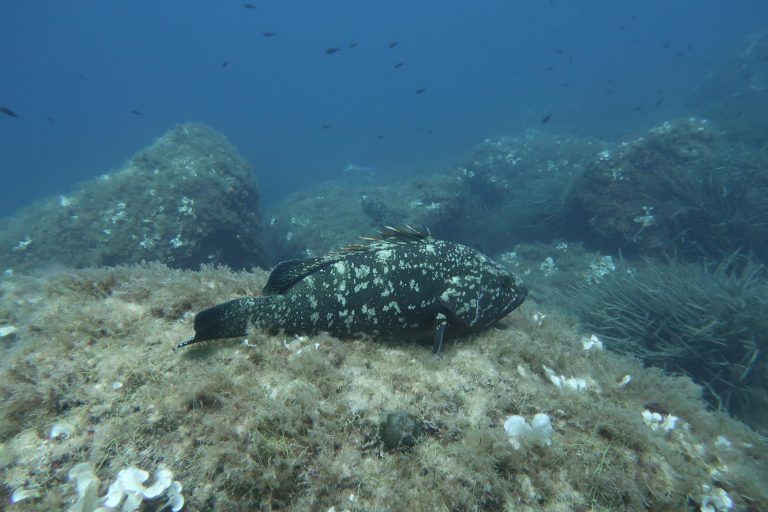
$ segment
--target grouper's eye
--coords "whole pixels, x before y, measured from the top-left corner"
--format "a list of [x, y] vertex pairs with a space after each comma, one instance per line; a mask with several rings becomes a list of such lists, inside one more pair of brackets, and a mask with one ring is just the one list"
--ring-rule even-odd
[[504, 275], [501, 279], [501, 285], [506, 288], [510, 288], [509, 289], [513, 288], [515, 284], [514, 280], [511, 275]]

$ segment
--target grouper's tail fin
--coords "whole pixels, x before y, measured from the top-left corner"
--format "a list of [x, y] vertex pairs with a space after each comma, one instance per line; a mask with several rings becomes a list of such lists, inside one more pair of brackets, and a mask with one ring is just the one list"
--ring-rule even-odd
[[214, 306], [198, 313], [194, 319], [195, 336], [178, 344], [174, 347], [178, 349], [198, 342], [217, 339], [245, 336], [248, 324], [253, 316], [258, 299], [249, 297], [245, 297]]

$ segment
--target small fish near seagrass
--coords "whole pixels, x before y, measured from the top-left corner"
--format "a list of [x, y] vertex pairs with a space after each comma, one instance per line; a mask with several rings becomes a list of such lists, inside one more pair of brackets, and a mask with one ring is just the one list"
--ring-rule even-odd
[[406, 335], [416, 337], [434, 336], [433, 354], [441, 351], [445, 332], [460, 333], [481, 330], [488, 327], [522, 304], [528, 291], [519, 279], [488, 257], [464, 245], [435, 239], [412, 228], [398, 229], [387, 227], [379, 238], [366, 238], [367, 243], [354, 245], [324, 257], [288, 261], [278, 264], [270, 275], [262, 296], [239, 298], [202, 311], [194, 319], [195, 337], [179, 344], [176, 348], [207, 340], [245, 336], [248, 326], [293, 334], [312, 334], [324, 331], [339, 337], [367, 334], [378, 336]]

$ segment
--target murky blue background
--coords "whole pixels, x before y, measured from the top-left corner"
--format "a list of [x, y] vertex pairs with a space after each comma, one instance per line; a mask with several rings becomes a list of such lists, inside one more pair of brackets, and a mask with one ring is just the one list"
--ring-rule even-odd
[[[0, 215], [7, 215], [38, 197], [68, 192], [75, 183], [120, 167], [125, 159], [179, 122], [204, 121], [225, 134], [255, 166], [266, 206], [276, 203], [284, 193], [321, 180], [334, 179], [349, 162], [376, 167], [381, 179], [435, 169], [489, 136], [520, 133], [530, 128], [616, 140], [639, 133], [660, 121], [686, 114], [685, 99], [713, 70], [743, 49], [746, 36], [767, 26], [768, 4], [764, 0], [618, 1], [458, 1], [252, 1], [253, 9], [237, 1], [142, 1], [88, 0], [61, 2], [8, 0], [0, 3], [1, 103], [21, 117], [0, 116]], [[341, 48], [327, 55], [326, 48]]]

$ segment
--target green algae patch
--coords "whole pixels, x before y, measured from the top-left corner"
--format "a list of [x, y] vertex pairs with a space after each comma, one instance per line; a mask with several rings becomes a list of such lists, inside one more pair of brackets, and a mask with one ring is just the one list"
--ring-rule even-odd
[[[175, 270], [158, 263], [4, 278], [0, 286], [0, 318], [18, 329], [13, 339], [0, 339], [0, 493], [7, 503], [19, 489], [27, 496], [7, 508], [20, 511], [66, 510], [76, 496], [75, 485], [67, 481], [67, 472], [78, 463], [91, 461], [101, 482], [100, 497], [120, 470], [132, 465], [149, 469], [167, 467], [183, 486], [187, 510], [431, 510], [679, 510], [697, 506], [720, 488], [740, 510], [768, 508], [764, 486], [768, 458], [764, 441], [747, 427], [724, 414], [707, 411], [700, 388], [689, 379], [671, 377], [627, 357], [585, 346], [572, 318], [532, 299], [490, 331], [449, 341], [441, 358], [433, 357], [427, 343], [361, 338], [343, 341], [330, 336], [273, 336], [254, 331], [243, 340], [204, 343], [174, 352], [174, 344], [192, 335], [192, 314], [205, 307], [242, 295], [256, 295], [266, 282], [266, 272], [235, 272], [216, 266], [197, 271]], [[531, 416], [545, 412], [554, 428], [550, 445], [513, 447], [503, 424], [510, 415]], [[407, 450], [393, 450], [381, 435], [381, 421], [400, 410], [416, 442]], [[50, 437], [53, 425], [71, 426], [68, 436]], [[566, 384], [584, 381], [583, 389]]]

